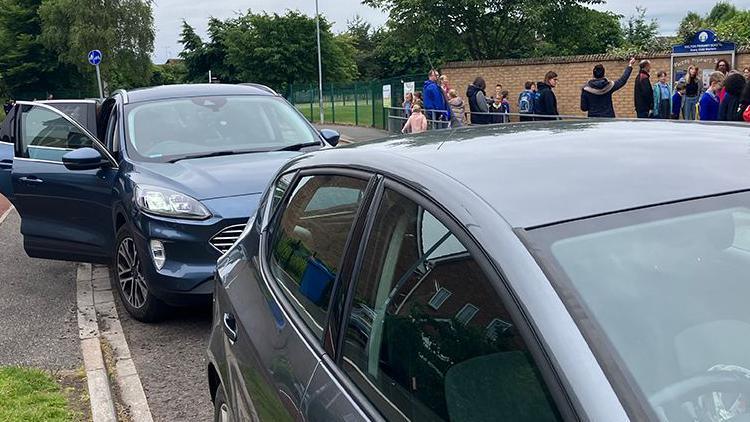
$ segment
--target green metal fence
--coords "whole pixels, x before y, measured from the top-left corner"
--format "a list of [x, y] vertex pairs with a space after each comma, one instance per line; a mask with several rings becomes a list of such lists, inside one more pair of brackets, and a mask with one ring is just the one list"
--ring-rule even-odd
[[[386, 129], [388, 124], [388, 113], [384, 107], [400, 107], [403, 101], [405, 84], [413, 84], [417, 91], [421, 91], [425, 75], [410, 75], [406, 76], [365, 82], [339, 83], [323, 84], [323, 107], [325, 123], [358, 125]], [[319, 90], [317, 84], [294, 84], [289, 87], [286, 98], [293, 104], [312, 122], [316, 123], [320, 121]], [[384, 105], [384, 90], [385, 86], [390, 86], [390, 102]]]

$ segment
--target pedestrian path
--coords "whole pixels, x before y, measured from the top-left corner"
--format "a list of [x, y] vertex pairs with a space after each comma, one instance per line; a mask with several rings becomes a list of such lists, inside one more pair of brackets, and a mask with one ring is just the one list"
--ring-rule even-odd
[[388, 132], [377, 128], [356, 126], [340, 125], [321, 125], [317, 124], [316, 126], [320, 129], [330, 129], [335, 130], [341, 134], [342, 143], [364, 142], [365, 141], [382, 138], [388, 136]]

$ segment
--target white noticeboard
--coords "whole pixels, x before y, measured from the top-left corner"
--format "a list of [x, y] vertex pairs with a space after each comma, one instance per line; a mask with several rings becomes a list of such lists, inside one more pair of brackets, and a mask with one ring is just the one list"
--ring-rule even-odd
[[411, 81], [413, 82], [408, 82], [404, 83], [404, 95], [408, 94], [409, 93], [414, 93], [415, 91], [415, 82]]
[[391, 85], [383, 85], [383, 101], [384, 105], [387, 104], [387, 106], [390, 106], [391, 100]]

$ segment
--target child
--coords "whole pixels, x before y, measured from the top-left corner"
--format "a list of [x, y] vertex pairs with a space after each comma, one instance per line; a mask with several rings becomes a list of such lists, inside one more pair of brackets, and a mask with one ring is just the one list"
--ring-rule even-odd
[[406, 118], [410, 117], [412, 113], [412, 107], [414, 102], [414, 98], [412, 93], [410, 92], [405, 94], [405, 98], [403, 103], [402, 105], [405, 115]]
[[451, 127], [460, 127], [464, 125], [464, 119], [466, 114], [465, 105], [462, 99], [458, 95], [455, 89], [451, 89], [448, 93], [449, 99], [449, 104], [451, 108]]
[[418, 105], [414, 105], [412, 109], [412, 115], [408, 119], [402, 130], [402, 133], [417, 133], [426, 132], [428, 124], [427, 119], [423, 113], [422, 107]]
[[672, 107], [671, 118], [674, 120], [679, 120], [681, 116], [682, 106], [686, 88], [686, 83], [682, 80], [676, 84], [674, 95], [672, 97]]
[[722, 85], [725, 77], [723, 73], [716, 71], [710, 75], [709, 82], [709, 88], [701, 97], [699, 103], [699, 119], [706, 121], [717, 121], [720, 107], [719, 92], [722, 88]]
[[506, 123], [510, 121], [510, 117], [509, 114], [511, 110], [509, 100], [508, 102], [509, 91], [505, 90], [504, 89], [501, 93], [501, 108], [503, 113], [506, 113], [503, 117], [503, 122]]
[[653, 87], [654, 102], [653, 117], [661, 119], [670, 119], [672, 112], [670, 87], [667, 82], [667, 74], [664, 70], [657, 73], [658, 82]]

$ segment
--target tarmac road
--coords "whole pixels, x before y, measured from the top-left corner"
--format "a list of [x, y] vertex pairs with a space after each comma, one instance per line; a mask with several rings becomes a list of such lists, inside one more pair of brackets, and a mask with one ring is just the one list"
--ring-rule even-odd
[[[76, 263], [29, 258], [24, 251], [18, 214], [13, 210], [0, 225], [0, 365], [12, 365], [31, 366], [54, 370], [74, 370], [82, 366], [76, 309]], [[4, 214], [3, 204], [4, 198], [0, 197], [0, 217]]]

